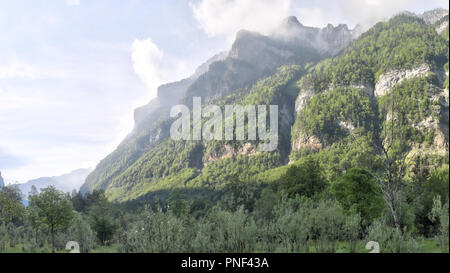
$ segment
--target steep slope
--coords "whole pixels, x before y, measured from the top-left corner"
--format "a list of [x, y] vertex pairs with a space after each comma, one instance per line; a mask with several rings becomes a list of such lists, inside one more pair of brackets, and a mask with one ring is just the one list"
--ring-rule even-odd
[[221, 52], [211, 58], [199, 67], [191, 77], [177, 82], [163, 85], [158, 88], [158, 96], [146, 105], [135, 110], [135, 126], [133, 130], [119, 145], [114, 151], [99, 163], [94, 171], [87, 177], [86, 182], [80, 189], [82, 193], [95, 189], [105, 189], [107, 184], [116, 176], [136, 161], [144, 152], [148, 150], [161, 138], [167, 138], [168, 134], [162, 136], [160, 128], [162, 124], [169, 116], [170, 107], [178, 103], [185, 93], [188, 86], [194, 82], [199, 76], [208, 71], [211, 64], [226, 57], [227, 52]]
[[[245, 105], [254, 105], [278, 104], [281, 110], [280, 115], [280, 139], [278, 149], [273, 152], [258, 152], [258, 141], [176, 141], [169, 139], [164, 139], [154, 146], [125, 171], [113, 179], [105, 191], [109, 198], [122, 201], [137, 198], [151, 191], [179, 188], [208, 188], [214, 190], [222, 187], [233, 178], [243, 180], [247, 179], [262, 171], [283, 165], [289, 150], [289, 144], [290, 128], [294, 120], [293, 112], [287, 109], [293, 109], [297, 88], [295, 84], [304, 71], [300, 66], [293, 65], [280, 67], [275, 74], [259, 81], [250, 88], [243, 89], [221, 99], [211, 102], [222, 107], [226, 104], [239, 103]], [[162, 131], [168, 131], [170, 127], [162, 127]]]
[[[278, 32], [287, 34], [282, 37], [277, 35], [265, 36], [250, 31], [240, 31], [228, 55], [225, 59], [211, 63], [208, 70], [197, 78], [187, 89], [180, 102], [188, 106], [192, 105], [192, 97], [201, 97], [203, 104], [218, 102], [228, 96], [241, 92], [248, 92], [259, 79], [273, 75], [281, 65], [290, 64], [303, 66], [307, 64], [313, 64], [341, 49], [353, 39], [353, 32], [346, 27], [340, 26], [335, 28], [331, 26], [323, 29], [304, 27], [296, 19], [288, 18], [280, 27]], [[168, 155], [173, 148], [169, 139], [169, 129], [172, 121], [169, 117], [169, 105], [161, 107], [158, 102], [158, 108], [144, 118], [138, 117], [139, 122], [132, 134], [128, 136], [116, 150], [99, 164], [96, 169], [87, 179], [82, 191], [97, 189], [105, 189], [112, 199], [119, 198], [125, 192], [124, 187], [132, 187], [136, 184], [143, 185], [143, 178], [160, 178], [158, 174], [164, 177], [170, 174], [160, 170], [146, 174], [144, 170], [137, 172], [131, 170], [140, 169], [134, 166], [142, 161], [151, 161], [166, 162], [168, 166], [160, 167], [165, 170], [174, 165], [172, 174], [186, 173], [186, 177], [197, 176], [204, 164], [199, 158], [203, 157], [205, 147], [191, 144], [184, 153], [184, 144], [172, 144], [182, 150], [177, 150], [179, 159], [182, 164], [178, 166]], [[321, 43], [311, 43], [304, 37], [297, 37], [295, 33], [312, 36]], [[293, 121], [293, 107], [285, 107], [284, 112], [291, 112], [289, 120]], [[282, 155], [285, 159], [279, 159], [279, 163], [286, 160], [289, 148], [284, 148]], [[175, 84], [182, 87], [180, 93], [189, 83], [185, 81]], [[332, 35], [343, 37], [338, 45]], [[192, 154], [191, 150], [199, 151], [200, 156]], [[181, 155], [191, 155], [191, 159], [182, 158]], [[142, 190], [131, 193], [134, 197], [136, 192], [142, 193]], [[185, 169], [195, 167], [194, 171]], [[334, 43], [325, 47], [325, 43]], [[296, 81], [291, 79], [288, 85]], [[333, 53], [326, 50], [333, 48]], [[286, 132], [291, 131], [288, 125]], [[286, 139], [290, 138], [288, 133]]]

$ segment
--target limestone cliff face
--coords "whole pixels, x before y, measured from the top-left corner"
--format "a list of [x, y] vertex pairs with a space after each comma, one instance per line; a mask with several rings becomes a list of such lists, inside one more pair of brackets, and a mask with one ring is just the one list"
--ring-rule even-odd
[[250, 142], [247, 142], [243, 144], [237, 149], [233, 148], [231, 145], [227, 144], [223, 145], [218, 151], [213, 151], [207, 154], [204, 158], [203, 165], [206, 166], [212, 162], [228, 158], [239, 155], [250, 156], [258, 154], [259, 152], [254, 144]]
[[440, 34], [446, 30], [449, 26], [449, 16], [447, 15], [446, 17], [436, 23], [435, 28], [436, 26], [436, 31]]
[[424, 13], [418, 16], [425, 20], [425, 22], [432, 25], [433, 24], [434, 24], [444, 17], [449, 14], [449, 11], [445, 9], [439, 8], [440, 9], [436, 9], [424, 12]]
[[304, 133], [300, 133], [299, 137], [293, 140], [292, 145], [292, 149], [295, 150], [301, 150], [306, 148], [313, 149], [320, 149], [324, 146], [323, 145], [318, 137], [314, 136], [309, 136]]
[[375, 86], [375, 90], [374, 92], [375, 96], [379, 97], [384, 95], [388, 93], [395, 85], [399, 84], [405, 80], [410, 79], [416, 77], [422, 77], [427, 75], [431, 70], [428, 64], [423, 64], [421, 65], [409, 70], [404, 70], [402, 71], [396, 70], [385, 73], [380, 76]]

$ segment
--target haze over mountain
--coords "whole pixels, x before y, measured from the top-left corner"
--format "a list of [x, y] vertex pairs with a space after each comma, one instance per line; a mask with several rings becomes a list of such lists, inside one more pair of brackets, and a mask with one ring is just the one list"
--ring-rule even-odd
[[33, 186], [39, 191], [43, 188], [45, 188], [49, 186], [53, 186], [57, 189], [66, 193], [70, 193], [74, 190], [78, 191], [84, 182], [86, 177], [93, 169], [78, 169], [69, 173], [60, 176], [50, 177], [44, 177], [31, 180], [21, 184], [15, 184], [16, 188], [17, 186], [25, 196], [26, 199]]

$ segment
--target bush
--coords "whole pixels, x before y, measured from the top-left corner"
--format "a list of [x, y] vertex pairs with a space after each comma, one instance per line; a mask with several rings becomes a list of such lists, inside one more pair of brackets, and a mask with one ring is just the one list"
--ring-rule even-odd
[[369, 228], [368, 236], [366, 237], [366, 241], [374, 241], [379, 244], [381, 253], [419, 253], [423, 251], [417, 241], [408, 234], [402, 234], [395, 228], [390, 225], [386, 219], [386, 217], [381, 217], [373, 222], [373, 223]]

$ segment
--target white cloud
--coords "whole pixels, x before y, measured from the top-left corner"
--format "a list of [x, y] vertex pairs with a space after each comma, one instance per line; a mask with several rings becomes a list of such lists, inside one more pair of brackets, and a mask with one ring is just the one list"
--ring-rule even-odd
[[256, 1], [252, 0], [202, 0], [195, 2], [189, 2], [195, 18], [208, 36], [219, 36], [224, 35], [232, 39], [238, 30], [245, 29], [255, 31], [266, 34], [279, 25], [282, 19], [290, 15], [291, 7], [291, 0], [260, 0]]
[[69, 6], [76, 6], [80, 5], [80, 0], [66, 0], [66, 4]]
[[114, 44], [84, 41], [71, 44], [73, 48], [58, 48], [46, 45], [34, 56], [8, 54], [2, 59], [6, 60], [0, 65], [0, 129], [0, 145], [6, 152], [0, 151], [0, 170], [7, 181], [17, 181], [24, 182], [35, 177], [59, 175], [80, 167], [93, 167], [117, 146], [131, 130], [133, 126], [133, 109], [147, 100], [147, 91], [137, 78], [130, 61], [129, 43]]
[[325, 16], [322, 10], [322, 9], [315, 7], [311, 8], [298, 8], [297, 13], [301, 21], [301, 23], [307, 26], [324, 26], [329, 23], [330, 23]]
[[146, 86], [151, 93], [150, 95], [153, 99], [157, 94], [157, 87], [162, 84], [163, 81], [160, 68], [161, 68], [164, 54], [163, 53], [150, 38], [143, 40], [135, 40], [132, 45], [132, 51], [131, 56], [134, 70], [141, 80]]

